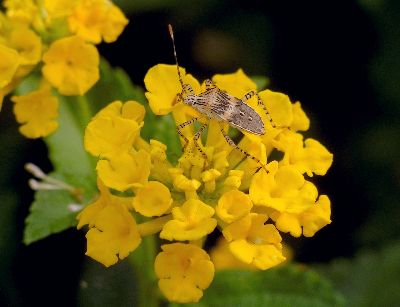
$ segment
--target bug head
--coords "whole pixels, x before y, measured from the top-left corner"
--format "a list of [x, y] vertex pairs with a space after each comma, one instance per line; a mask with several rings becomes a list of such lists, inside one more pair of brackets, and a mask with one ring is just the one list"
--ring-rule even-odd
[[186, 104], [190, 106], [194, 106], [192, 105], [196, 104], [197, 99], [196, 95], [190, 94], [188, 94], [182, 101]]

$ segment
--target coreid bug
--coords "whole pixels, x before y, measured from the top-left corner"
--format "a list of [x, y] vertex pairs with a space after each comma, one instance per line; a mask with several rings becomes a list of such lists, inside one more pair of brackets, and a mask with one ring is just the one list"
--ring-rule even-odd
[[[257, 135], [265, 135], [265, 126], [259, 114], [250, 106], [245, 103], [256, 94], [258, 100], [258, 104], [262, 106], [271, 123], [272, 127], [276, 127], [266, 107], [258, 95], [255, 91], [251, 91], [245, 95], [242, 99], [237, 98], [220, 89], [209, 79], [205, 80], [206, 90], [200, 94], [196, 95], [189, 84], [184, 84], [182, 78], [179, 68], [172, 26], [169, 23], [168, 27], [173, 46], [174, 55], [178, 74], [179, 81], [182, 87], [182, 91], [178, 96], [185, 104], [192, 107], [208, 118], [217, 120], [220, 124], [220, 130], [228, 144], [241, 152], [247, 157], [252, 159], [261, 165], [266, 171], [265, 166], [260, 160], [238, 146], [234, 142], [227, 134], [220, 123], [227, 122], [231, 126], [248, 132]], [[196, 117], [177, 126], [177, 133], [182, 137], [185, 142], [183, 149], [184, 151], [189, 141], [182, 132], [181, 129], [199, 120], [200, 117]], [[205, 153], [197, 142], [207, 125], [203, 124], [195, 134], [193, 140], [195, 145], [207, 163], [208, 159]]]

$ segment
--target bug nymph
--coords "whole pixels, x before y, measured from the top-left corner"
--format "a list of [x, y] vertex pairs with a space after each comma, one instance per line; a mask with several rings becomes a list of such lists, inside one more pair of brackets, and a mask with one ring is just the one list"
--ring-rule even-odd
[[[265, 135], [265, 126], [259, 114], [250, 106], [245, 103], [255, 95], [258, 100], [258, 104], [262, 106], [273, 127], [275, 126], [263, 102], [255, 91], [251, 91], [245, 95], [242, 99], [237, 98], [220, 89], [209, 79], [205, 80], [206, 90], [200, 94], [196, 95], [189, 84], [184, 84], [182, 78], [179, 68], [172, 26], [168, 25], [173, 47], [179, 81], [182, 87], [182, 91], [178, 96], [183, 103], [192, 107], [208, 118], [217, 120], [220, 123], [228, 122], [230, 126], [257, 135]], [[240, 151], [246, 156], [257, 162], [267, 171], [264, 164], [258, 159], [236, 145], [226, 133], [221, 124], [220, 130], [228, 144]], [[207, 165], [207, 156], [197, 142], [207, 125], [205, 123], [195, 135], [193, 140], [195, 145], [203, 156]], [[177, 126], [177, 132], [182, 137], [185, 142], [183, 149], [185, 149], [189, 141], [180, 130], [190, 124], [194, 123], [199, 118], [194, 118]]]

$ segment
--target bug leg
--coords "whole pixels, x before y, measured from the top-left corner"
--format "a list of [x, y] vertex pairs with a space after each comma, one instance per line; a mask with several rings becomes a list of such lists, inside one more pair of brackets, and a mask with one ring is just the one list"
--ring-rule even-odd
[[188, 93], [192, 95], [193, 95], [195, 94], [192, 87], [190, 86], [192, 85], [187, 84], [183, 84], [183, 90]]
[[[260, 160], [249, 153], [241, 148], [237, 145], [234, 142], [225, 132], [223, 128], [224, 127], [220, 127], [220, 130], [228, 144], [234, 148], [238, 150], [247, 157], [250, 158], [258, 163], [267, 173], [269, 172], [266, 168], [266, 167]], [[259, 170], [258, 168], [257, 171]]]
[[270, 114], [268, 111], [266, 106], [259, 96], [257, 92], [258, 105], [261, 105], [270, 122], [271, 126], [274, 128], [279, 128], [281, 127], [277, 127]]
[[251, 98], [256, 94], [255, 91], [251, 91], [246, 94], [244, 96], [241, 100], [246, 103], [248, 99], [249, 100]]
[[193, 140], [196, 147], [202, 155], [205, 161], [205, 168], [208, 168], [209, 163], [208, 162], [208, 158], [206, 154], [202, 149], [198, 143], [198, 139], [200, 138], [202, 133], [207, 126], [207, 124], [203, 124], [200, 128], [196, 133], [194, 136]]
[[189, 142], [188, 138], [185, 137], [181, 130], [182, 129], [187, 126], [191, 124], [192, 124], [198, 120], [198, 116], [197, 118], [193, 118], [187, 121], [180, 124], [176, 127], [176, 130], [180, 137], [184, 140], [185, 144], [183, 145], [182, 150], [184, 152]]
[[215, 83], [211, 80], [209, 79], [207, 79], [205, 80], [206, 90], [208, 90], [215, 87]]
[[245, 102], [251, 98], [255, 95], [257, 96], [258, 104], [260, 106], [262, 106], [263, 110], [267, 116], [270, 122], [272, 127], [275, 128], [277, 127], [273, 120], [264, 103], [259, 96], [257, 92], [253, 91], [249, 91], [242, 99], [242, 101]]

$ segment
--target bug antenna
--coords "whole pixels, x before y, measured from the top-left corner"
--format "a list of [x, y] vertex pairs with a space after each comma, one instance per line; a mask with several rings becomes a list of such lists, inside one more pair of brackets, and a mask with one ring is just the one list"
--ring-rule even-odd
[[182, 89], [184, 89], [184, 85], [181, 74], [179, 68], [178, 60], [176, 50], [174, 39], [174, 35], [172, 26], [170, 25], [172, 24], [168, 24], [169, 33], [172, 41], [174, 54], [175, 59], [177, 68], [178, 75], [180, 83], [181, 83]]

